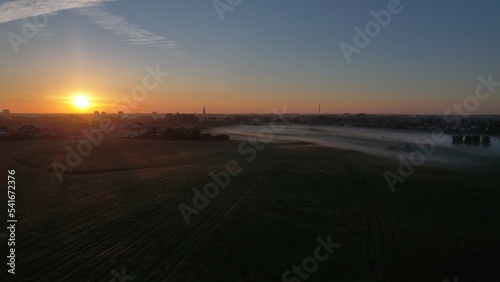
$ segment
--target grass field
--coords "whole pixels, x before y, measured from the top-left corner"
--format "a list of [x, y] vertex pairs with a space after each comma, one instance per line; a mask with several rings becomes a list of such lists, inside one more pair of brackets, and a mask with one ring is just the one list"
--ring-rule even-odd
[[[299, 143], [268, 145], [250, 162], [238, 152], [239, 142], [185, 142], [126, 139], [114, 139], [105, 141], [59, 182], [51, 167], [53, 161], [63, 162], [66, 155], [65, 146], [72, 141], [32, 141], [0, 143], [2, 179], [7, 178], [7, 170], [16, 169], [16, 259], [17, 281], [118, 281], [121, 272], [134, 277], [124, 281], [282, 281], [283, 274], [312, 255], [318, 244], [317, 238], [328, 238], [341, 245], [304, 280], [293, 274], [287, 276], [293, 281], [441, 281], [458, 277], [458, 281], [500, 281], [500, 191], [499, 164], [490, 160], [469, 166], [421, 166], [392, 194], [383, 175], [386, 170], [397, 171], [398, 161], [355, 152]], [[230, 159], [237, 161], [242, 169], [218, 195], [187, 224], [178, 208], [181, 203], [192, 205], [193, 188], [200, 188], [212, 181], [209, 173], [225, 170]], [[2, 241], [0, 248], [4, 266], [8, 253], [7, 245]], [[2, 221], [6, 220], [6, 197], [1, 197]], [[6, 272], [1, 272], [0, 281], [8, 281]], [[1, 185], [3, 195], [7, 195], [5, 183]]]

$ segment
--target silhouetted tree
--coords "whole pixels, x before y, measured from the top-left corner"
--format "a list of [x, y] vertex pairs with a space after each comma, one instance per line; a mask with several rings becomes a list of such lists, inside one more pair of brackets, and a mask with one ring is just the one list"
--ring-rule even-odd
[[464, 136], [462, 135], [453, 135], [452, 138], [452, 144], [456, 145], [460, 145], [464, 143]]
[[464, 141], [465, 145], [469, 146], [472, 145], [472, 136], [470, 135], [466, 135]]
[[225, 134], [220, 134], [213, 136], [213, 140], [221, 141], [222, 140], [229, 140], [229, 136]]
[[201, 135], [201, 140], [211, 140], [212, 138], [212, 134], [210, 133], [205, 133]]
[[487, 147], [491, 146], [491, 141], [489, 136], [483, 136], [481, 142], [482, 146]]
[[179, 114], [177, 116], [179, 124], [184, 125], [199, 125], [200, 121], [199, 118], [194, 115], [190, 114]]
[[473, 135], [472, 138], [472, 144], [475, 146], [479, 146], [481, 142], [481, 137], [478, 135]]
[[170, 127], [166, 129], [165, 130], [163, 134], [164, 138], [168, 140], [173, 140], [174, 136], [174, 132], [175, 133], [173, 128]]
[[200, 140], [200, 138], [201, 132], [199, 128], [192, 128], [191, 130], [190, 128], [188, 135], [190, 140]]
[[177, 120], [176, 116], [170, 113], [165, 115], [164, 120], [165, 124], [170, 125], [172, 125], [177, 124]]
[[158, 131], [158, 128], [155, 126], [151, 128], [151, 133], [153, 136], [157, 136], [156, 135]]
[[176, 129], [173, 138], [174, 136], [174, 140], [186, 140], [186, 136], [185, 132], [181, 129]]

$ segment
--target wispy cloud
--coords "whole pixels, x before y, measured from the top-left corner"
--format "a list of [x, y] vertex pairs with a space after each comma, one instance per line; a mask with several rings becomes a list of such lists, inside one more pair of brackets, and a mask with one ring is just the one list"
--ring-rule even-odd
[[103, 4], [104, 2], [117, 1], [115, 0], [18, 0], [16, 1], [11, 1], [0, 4], [0, 24], [22, 19], [47, 14], [56, 13], [59, 11], [80, 8], [85, 8], [96, 7]]
[[140, 28], [135, 25], [130, 23], [124, 18], [120, 16], [110, 14], [102, 8], [90, 8], [86, 9], [79, 9], [76, 11], [80, 14], [91, 17], [93, 21], [103, 29], [110, 31], [120, 37], [126, 42], [131, 44], [155, 46], [161, 46], [169, 48], [174, 48], [178, 46], [177, 42], [170, 40], [163, 36], [157, 35], [147, 30]]
[[[174, 48], [178, 46], [177, 42], [171, 40], [163, 36], [157, 35], [149, 31], [132, 24], [122, 17], [108, 13], [102, 6], [105, 2], [117, 1], [119, 0], [17, 0], [0, 4], [0, 24], [31, 17], [47, 14], [57, 13], [58, 11], [75, 9], [77, 13], [90, 17], [98, 26], [113, 33], [118, 36], [124, 41], [131, 44], [153, 46], [157, 46], [169, 48]], [[173, 52], [178, 56], [184, 56], [181, 50]]]

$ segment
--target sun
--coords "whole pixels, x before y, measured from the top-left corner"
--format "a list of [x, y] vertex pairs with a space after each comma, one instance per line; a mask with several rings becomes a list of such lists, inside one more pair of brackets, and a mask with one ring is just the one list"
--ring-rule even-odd
[[81, 96], [75, 96], [73, 99], [73, 104], [77, 107], [82, 109], [86, 108], [90, 105], [89, 100], [86, 96], [79, 95]]

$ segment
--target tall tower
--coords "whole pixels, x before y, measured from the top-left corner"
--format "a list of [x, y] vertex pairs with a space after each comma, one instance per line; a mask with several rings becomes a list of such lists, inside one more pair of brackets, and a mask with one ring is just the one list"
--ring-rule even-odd
[[206, 110], [204, 105], [203, 110], [203, 115], [207, 114], [206, 113]]
[[321, 114], [321, 106], [319, 103], [318, 108], [318, 114]]

